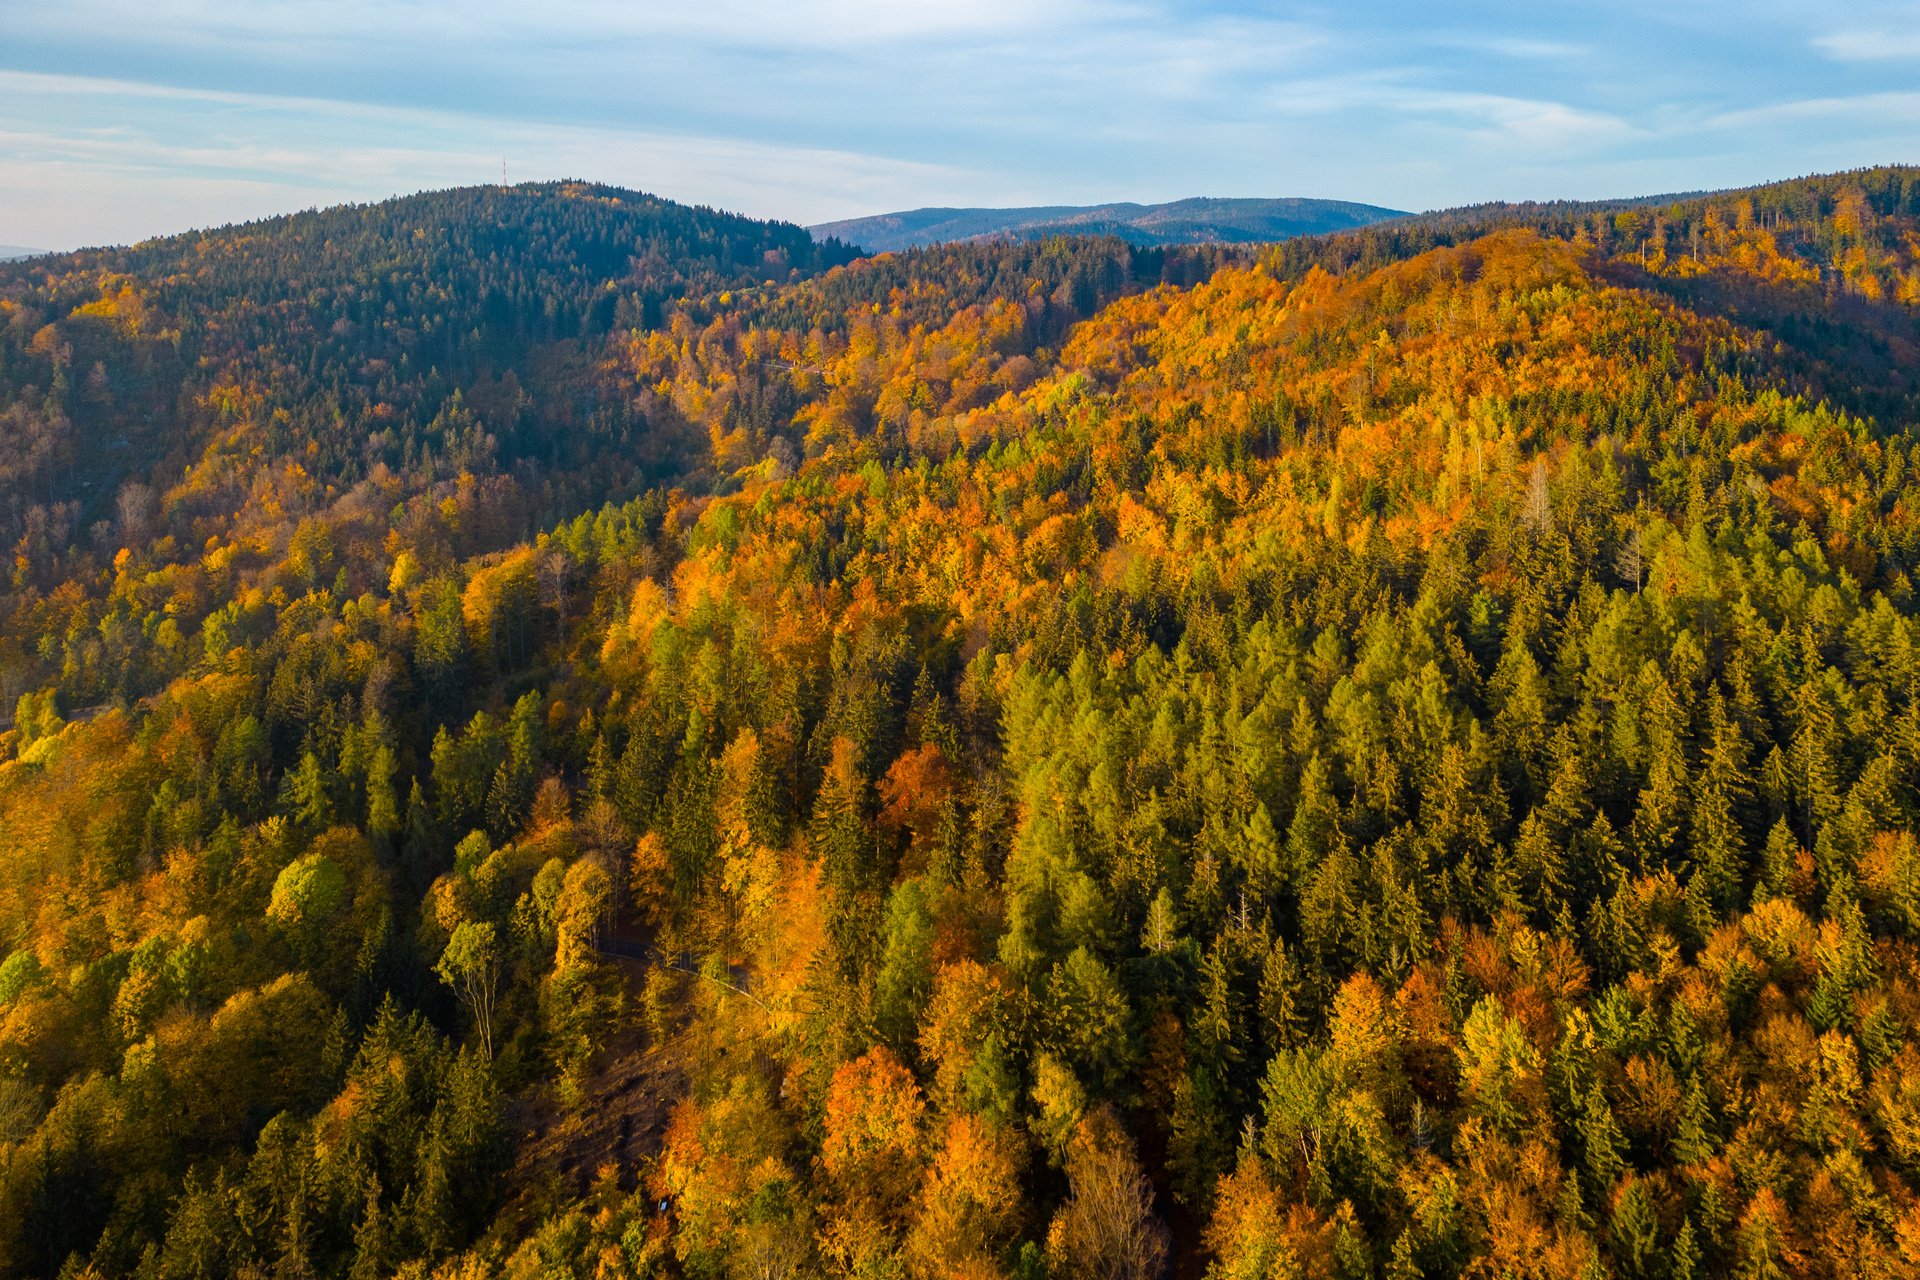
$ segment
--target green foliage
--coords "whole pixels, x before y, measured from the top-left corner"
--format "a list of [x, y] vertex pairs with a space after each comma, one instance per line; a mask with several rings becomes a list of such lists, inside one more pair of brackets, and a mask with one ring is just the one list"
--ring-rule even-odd
[[347, 885], [345, 873], [337, 863], [323, 854], [311, 853], [300, 858], [283, 869], [275, 879], [267, 911], [269, 918], [290, 928], [311, 931], [322, 929], [340, 909], [346, 897]]
[[1888, 169], [1673, 204], [1470, 210], [1272, 250], [1134, 250], [1109, 239], [966, 245], [858, 261], [797, 231], [579, 184], [447, 193], [0, 269], [0, 522], [16, 552], [0, 601], [0, 668], [18, 697], [0, 752], [0, 1276], [1113, 1275], [1322, 1275], [1903, 1275], [1918, 1232], [1920, 687], [1913, 310], [1920, 300], [1920, 180]]

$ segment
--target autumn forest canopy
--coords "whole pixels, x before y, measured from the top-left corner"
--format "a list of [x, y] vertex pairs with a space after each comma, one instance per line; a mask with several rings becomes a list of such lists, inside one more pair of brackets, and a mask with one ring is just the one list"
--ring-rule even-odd
[[0, 267], [0, 1071], [0, 1279], [1039, 1280], [1920, 1275], [1920, 169], [1883, 168], [1674, 200], [1474, 207], [1271, 244], [1137, 244], [1098, 235], [961, 243], [875, 256], [801, 230], [581, 182], [454, 190]]

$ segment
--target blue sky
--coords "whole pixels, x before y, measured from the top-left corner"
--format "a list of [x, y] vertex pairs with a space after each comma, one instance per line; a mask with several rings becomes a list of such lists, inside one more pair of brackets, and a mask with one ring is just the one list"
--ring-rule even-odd
[[421, 189], [498, 180], [503, 156], [512, 180], [575, 176], [639, 187], [668, 197], [807, 222], [923, 205], [1152, 201], [1192, 195], [1309, 195], [1423, 209], [1494, 198], [1596, 197], [1734, 185], [1874, 163], [1920, 160], [1920, 0], [1786, 3], [1781, 0], [1272, 4], [1112, 0], [628, 0], [0, 0], [0, 243], [62, 249]]

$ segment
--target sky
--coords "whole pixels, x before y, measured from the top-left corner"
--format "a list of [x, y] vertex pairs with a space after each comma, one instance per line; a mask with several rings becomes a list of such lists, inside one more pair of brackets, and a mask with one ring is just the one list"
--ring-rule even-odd
[[1650, 0], [1292, 4], [1149, 0], [181, 0], [0, 0], [0, 244], [55, 249], [121, 242], [323, 205], [501, 179], [586, 178], [800, 224], [922, 206], [1156, 201], [1196, 196], [1324, 196], [1418, 211], [1492, 199], [1593, 198], [1727, 187], [1872, 164], [1920, 161], [1920, 0]]

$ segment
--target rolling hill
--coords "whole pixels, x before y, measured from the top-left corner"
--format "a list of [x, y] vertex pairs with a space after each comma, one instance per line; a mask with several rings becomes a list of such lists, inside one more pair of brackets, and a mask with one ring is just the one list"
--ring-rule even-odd
[[1259, 243], [1356, 228], [1405, 215], [1395, 211], [1362, 204], [1330, 200], [1193, 198], [1157, 205], [1119, 203], [1091, 206], [1051, 206], [1024, 208], [929, 208], [826, 223], [809, 228], [817, 235], [834, 237], [876, 253], [949, 242], [995, 238], [1034, 239], [1060, 235], [1111, 235], [1142, 246], [1203, 243]]
[[1135, 244], [1115, 235], [969, 240], [863, 258], [803, 231], [583, 183], [459, 190], [0, 266], [0, 683], [11, 718], [0, 732], [0, 1277], [728, 1280], [732, 1277], [1625, 1277], [1909, 1275], [1920, 1217], [1920, 169], [1883, 168], [1635, 206], [1502, 206], [1262, 244]]

